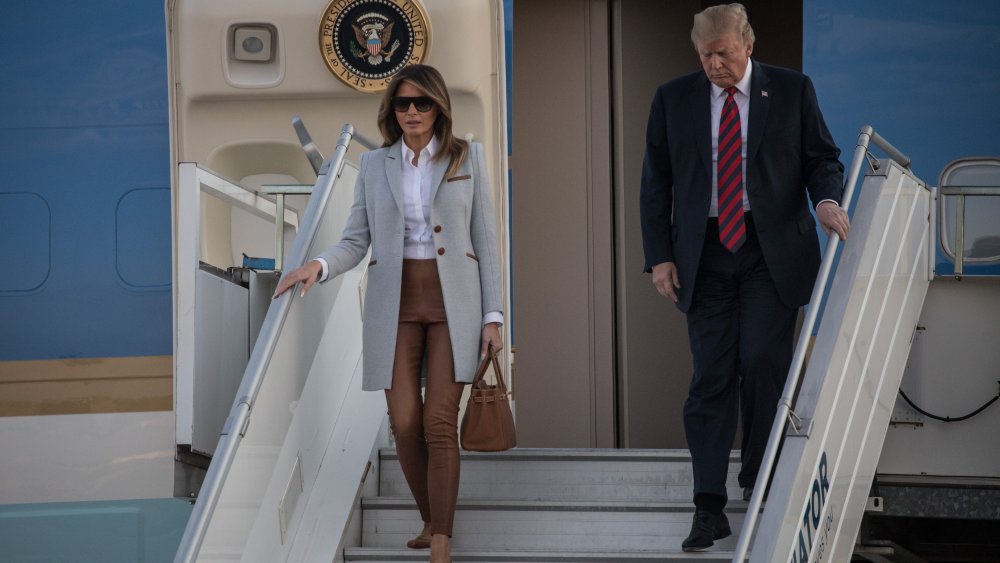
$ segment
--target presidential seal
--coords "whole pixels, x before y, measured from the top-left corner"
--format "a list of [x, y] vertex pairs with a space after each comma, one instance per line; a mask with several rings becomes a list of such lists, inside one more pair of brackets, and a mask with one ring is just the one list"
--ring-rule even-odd
[[319, 31], [319, 40], [321, 53], [329, 70], [346, 84], [360, 91], [379, 92], [386, 89], [393, 76], [405, 66], [422, 62], [429, 51], [431, 33], [426, 12], [418, 0], [332, 0], [325, 9]]

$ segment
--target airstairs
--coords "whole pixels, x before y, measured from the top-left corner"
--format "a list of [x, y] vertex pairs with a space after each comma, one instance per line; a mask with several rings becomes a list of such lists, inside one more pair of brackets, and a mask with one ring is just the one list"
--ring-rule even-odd
[[[305, 301], [289, 291], [267, 307], [230, 410], [213, 451], [213, 456], [175, 560], [180, 561], [229, 561], [255, 554], [263, 561], [279, 560], [273, 550], [285, 548], [310, 518], [349, 520], [358, 483], [362, 482], [385, 415], [378, 394], [361, 393], [361, 307], [364, 288], [364, 263], [334, 281], [316, 287]], [[348, 147], [355, 137], [353, 127], [345, 125], [333, 155], [317, 167], [317, 178], [286, 262], [291, 269], [338, 239], [351, 205], [357, 168], [345, 160]], [[245, 196], [234, 184], [190, 165], [181, 171], [182, 214], [199, 220], [200, 191], [251, 209], [268, 203], [255, 195]], [[179, 297], [181, 313], [180, 341], [188, 345], [178, 347], [179, 365], [196, 364], [192, 369], [178, 370], [178, 388], [198, 388], [200, 378], [215, 378], [214, 372], [200, 373], [196, 362], [204, 343], [185, 334], [184, 317], [196, 304]], [[178, 261], [194, 280], [200, 245], [198, 241], [180, 245]], [[322, 491], [313, 491], [313, 485], [333, 472], [339, 477]], [[307, 137], [302, 142], [313, 165], [318, 159]], [[270, 209], [281, 233], [285, 227], [283, 214]], [[347, 490], [348, 502], [327, 495], [340, 493], [340, 483]], [[186, 293], [193, 299], [203, 294], [193, 286]], [[270, 281], [262, 291], [269, 296], [276, 280]], [[345, 510], [331, 516], [329, 508]], [[314, 539], [326, 536], [304, 534]]]
[[[847, 561], [859, 550], [856, 542], [880, 456], [924, 300], [934, 273], [936, 191], [910, 173], [908, 159], [867, 126], [861, 133], [847, 180], [845, 206], [852, 206], [854, 186], [868, 167], [854, 209], [848, 241], [830, 239], [812, 301], [825, 305], [808, 308], [764, 463], [774, 471], [766, 504], [761, 497], [768, 471], [763, 468], [750, 503], [742, 501], [736, 479], [738, 452], [731, 457], [728, 515], [735, 534], [705, 552], [690, 555], [679, 550], [692, 520], [690, 459], [687, 451], [524, 449], [492, 454], [464, 453], [453, 552], [456, 561], [500, 562], [727, 561]], [[336, 281], [314, 289], [307, 301], [287, 293], [271, 305], [175, 561], [426, 561], [427, 552], [402, 547], [422, 526], [390, 442], [381, 394], [360, 392], [360, 325], [365, 263]], [[356, 169], [343, 160], [352, 133], [346, 128], [336, 154], [324, 164], [287, 264], [290, 269], [331, 241], [347, 213]], [[893, 562], [892, 545], [869, 557]], [[878, 160], [868, 151], [873, 143], [889, 156]], [[298, 380], [288, 374], [298, 370], [306, 375]]]
[[[730, 561], [736, 536], [717, 542], [714, 552], [697, 554], [681, 553], [680, 543], [689, 532], [694, 509], [690, 502], [692, 483], [690, 457], [685, 450], [518, 449], [498, 454], [462, 453], [462, 473], [452, 551], [456, 561], [499, 562], [615, 562]], [[404, 543], [419, 532], [422, 524], [392, 449], [381, 450], [378, 495], [363, 498], [358, 547], [348, 547], [344, 553], [344, 561], [394, 562], [427, 560], [427, 551], [408, 550]], [[731, 458], [729, 496], [739, 498], [741, 494], [737, 482], [738, 452]], [[730, 521], [738, 529], [746, 502], [731, 502]]]

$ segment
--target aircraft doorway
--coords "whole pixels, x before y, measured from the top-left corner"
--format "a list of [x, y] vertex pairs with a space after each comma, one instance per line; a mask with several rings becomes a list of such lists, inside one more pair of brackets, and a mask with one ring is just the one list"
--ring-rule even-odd
[[[643, 268], [638, 195], [647, 114], [655, 88], [669, 79], [700, 68], [689, 38], [693, 14], [717, 2], [637, 0], [576, 2], [531, 0], [514, 3], [512, 202], [513, 320], [515, 327], [515, 396], [521, 446], [668, 448], [686, 448], [681, 413], [692, 369], [684, 317], [655, 291]], [[801, 69], [802, 51], [802, 6], [799, 0], [745, 1], [757, 38], [753, 56], [772, 64]]]

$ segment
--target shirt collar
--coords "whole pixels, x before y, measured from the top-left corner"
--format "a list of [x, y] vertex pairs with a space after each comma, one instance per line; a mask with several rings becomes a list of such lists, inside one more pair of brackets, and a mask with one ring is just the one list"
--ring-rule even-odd
[[[748, 58], [748, 63], [743, 77], [734, 85], [739, 92], [745, 96], [749, 96], [752, 71], [753, 65], [752, 60]], [[721, 88], [713, 83], [710, 83], [713, 98], [718, 98], [725, 95], [725, 91]]]
[[[428, 160], [432, 160], [439, 150], [439, 143], [436, 136], [432, 136], [431, 140], [425, 148], [421, 152], [422, 157], [426, 156]], [[412, 163], [414, 155], [413, 151], [405, 142], [401, 140], [403, 156], [406, 161]]]

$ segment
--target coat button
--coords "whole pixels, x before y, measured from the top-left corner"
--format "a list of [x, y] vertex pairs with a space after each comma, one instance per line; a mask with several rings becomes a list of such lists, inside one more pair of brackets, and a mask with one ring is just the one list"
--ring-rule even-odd
[[442, 229], [441, 225], [436, 225], [433, 230], [434, 230], [435, 233], [439, 233], [443, 230]]
[[445, 253], [445, 249], [443, 248], [438, 248], [437, 252], [439, 256], [440, 255], [444, 255]]

